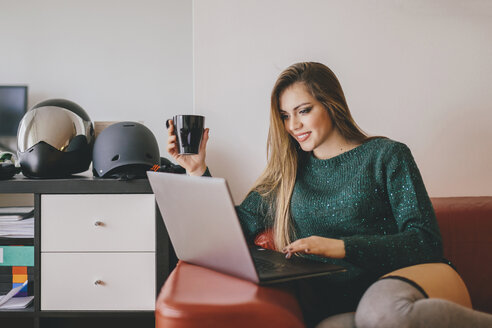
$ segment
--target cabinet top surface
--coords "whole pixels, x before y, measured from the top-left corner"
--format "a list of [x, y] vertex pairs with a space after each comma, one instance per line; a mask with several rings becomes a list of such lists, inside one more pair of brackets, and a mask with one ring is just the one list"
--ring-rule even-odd
[[137, 179], [126, 181], [122, 181], [114, 179], [105, 179], [97, 178], [85, 175], [74, 175], [68, 178], [56, 179], [31, 179], [19, 174], [12, 179], [6, 180], [0, 180], [0, 193], [28, 193], [51, 194], [76, 194], [119, 193], [152, 193], [152, 190], [147, 179]]

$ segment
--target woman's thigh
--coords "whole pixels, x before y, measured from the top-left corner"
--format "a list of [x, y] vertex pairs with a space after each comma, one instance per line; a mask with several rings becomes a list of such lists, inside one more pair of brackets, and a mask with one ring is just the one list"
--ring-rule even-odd
[[[429, 283], [442, 284], [436, 277], [423, 277], [422, 274], [427, 270], [422, 270], [417, 274], [409, 269], [398, 273], [406, 273], [407, 278], [402, 278], [402, 274], [398, 276], [393, 275], [379, 280], [370, 286], [361, 298], [355, 314], [355, 326], [359, 328], [386, 328], [397, 327], [401, 328], [418, 327], [492, 327], [492, 315], [474, 310], [457, 302], [466, 302], [466, 298], [460, 298], [460, 293], [443, 292], [442, 290], [429, 288]], [[450, 283], [455, 281], [444, 273], [442, 279], [448, 282], [448, 288], [452, 289], [457, 287], [449, 287]], [[408, 278], [415, 279], [428, 288], [430, 299], [427, 295], [427, 291]], [[433, 276], [437, 271], [430, 272]]]
[[444, 299], [461, 305], [470, 308], [472, 308], [471, 300], [465, 284], [457, 272], [450, 266], [444, 263], [427, 263], [407, 267], [394, 271], [383, 276], [382, 278], [395, 277], [401, 277], [410, 281], [422, 288], [428, 298], [435, 298]]

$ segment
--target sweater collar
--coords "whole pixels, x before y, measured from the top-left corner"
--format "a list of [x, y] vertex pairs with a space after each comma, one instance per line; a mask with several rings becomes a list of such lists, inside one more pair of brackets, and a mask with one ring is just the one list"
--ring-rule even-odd
[[340, 166], [338, 165], [343, 165], [343, 161], [344, 162], [359, 156], [364, 153], [364, 150], [378, 138], [376, 138], [365, 142], [358, 146], [352, 149], [335, 156], [328, 159], [319, 159], [314, 156], [313, 152], [306, 153], [304, 154], [307, 162], [307, 166], [315, 169], [318, 168], [332, 168]]

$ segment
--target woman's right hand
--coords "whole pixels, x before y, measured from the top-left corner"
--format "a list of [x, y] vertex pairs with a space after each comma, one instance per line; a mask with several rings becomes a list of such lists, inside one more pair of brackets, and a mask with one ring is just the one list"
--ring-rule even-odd
[[169, 120], [168, 136], [167, 149], [168, 153], [172, 156], [179, 165], [186, 169], [187, 174], [196, 176], [200, 176], [204, 174], [207, 167], [205, 162], [206, 152], [206, 145], [209, 138], [209, 128], [204, 129], [203, 135], [199, 149], [199, 153], [196, 155], [180, 155], [178, 152], [176, 136], [174, 133], [174, 128], [173, 121]]

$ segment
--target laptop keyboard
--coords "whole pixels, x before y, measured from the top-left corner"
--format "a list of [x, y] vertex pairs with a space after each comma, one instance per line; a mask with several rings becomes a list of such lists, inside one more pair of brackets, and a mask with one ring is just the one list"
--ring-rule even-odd
[[280, 263], [276, 263], [260, 258], [253, 258], [256, 267], [258, 271], [263, 272], [267, 272], [276, 271], [281, 272], [287, 266], [284, 264]]

